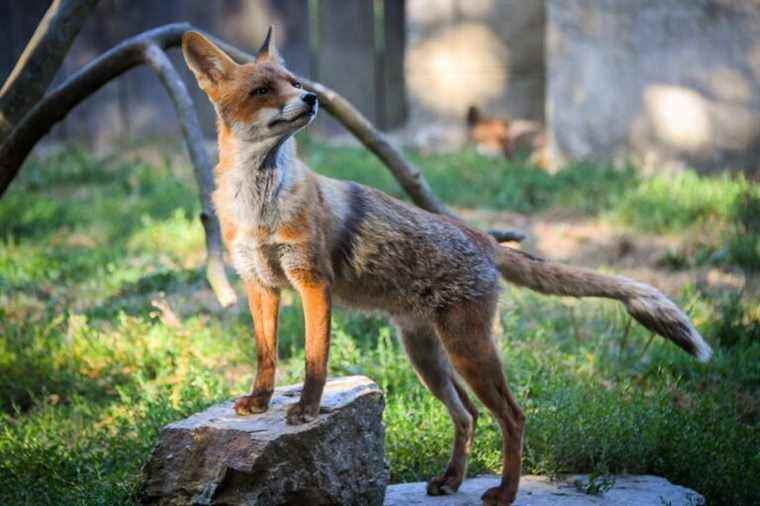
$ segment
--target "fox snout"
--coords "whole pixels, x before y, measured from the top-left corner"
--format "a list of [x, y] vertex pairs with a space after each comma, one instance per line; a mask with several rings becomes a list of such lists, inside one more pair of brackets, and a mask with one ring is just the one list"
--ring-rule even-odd
[[313, 108], [317, 106], [318, 102], [317, 97], [315, 94], [308, 92], [303, 95], [302, 94], [302, 99], [305, 103]]
[[280, 125], [291, 124], [296, 127], [302, 127], [310, 122], [316, 115], [318, 108], [318, 100], [315, 94], [308, 92], [301, 94], [298, 98], [288, 101], [282, 108], [279, 115], [269, 121], [267, 126], [270, 128]]

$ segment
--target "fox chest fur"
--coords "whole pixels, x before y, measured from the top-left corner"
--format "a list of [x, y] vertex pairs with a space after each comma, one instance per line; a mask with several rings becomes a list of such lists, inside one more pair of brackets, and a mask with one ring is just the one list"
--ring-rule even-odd
[[216, 180], [217, 188], [213, 196], [214, 204], [220, 219], [224, 241], [229, 252], [232, 265], [243, 280], [255, 280], [269, 287], [289, 287], [284, 267], [288, 256], [291, 240], [283, 231], [287, 231], [287, 224], [297, 220], [297, 210], [292, 201], [292, 197], [299, 187], [292, 174], [276, 169], [274, 160], [267, 160], [266, 155], [259, 158], [255, 157], [242, 163], [235, 163], [225, 166], [221, 164], [217, 169]]

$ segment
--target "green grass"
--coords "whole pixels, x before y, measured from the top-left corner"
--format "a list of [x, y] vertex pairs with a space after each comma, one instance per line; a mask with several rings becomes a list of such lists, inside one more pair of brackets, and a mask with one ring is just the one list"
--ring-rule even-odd
[[[202, 271], [203, 245], [196, 193], [187, 167], [101, 159], [70, 149], [43, 162], [31, 162], [0, 203], [0, 504], [131, 504], [142, 467], [162, 425], [244, 391], [255, 366], [249, 316], [243, 311], [217, 312], [191, 300], [206, 289]], [[554, 299], [507, 287], [502, 301], [500, 344], [509, 381], [528, 418], [523, 471], [527, 473], [624, 472], [658, 474], [705, 494], [711, 504], [757, 504], [760, 493], [760, 311], [759, 301], [741, 293], [710, 295], [686, 286], [679, 299], [716, 350], [714, 362], [702, 366], [662, 339], [649, 342], [648, 332], [628, 322], [621, 308], [611, 303]], [[468, 152], [454, 155], [410, 156], [423, 168], [436, 192], [451, 205], [536, 212], [564, 206], [648, 230], [696, 233], [715, 226], [734, 234], [706, 242], [715, 257], [704, 260], [750, 271], [760, 256], [751, 246], [735, 246], [733, 241], [757, 234], [756, 187], [740, 179], [708, 179], [688, 174], [677, 180], [639, 178], [634, 171], [579, 165], [550, 175], [523, 164], [488, 160]], [[367, 374], [386, 392], [387, 453], [393, 481], [425, 480], [445, 466], [452, 433], [444, 408], [420, 385], [386, 322], [376, 317], [336, 313], [330, 364], [331, 375]], [[350, 148], [324, 148], [308, 140], [303, 153], [320, 172], [358, 180], [399, 194], [398, 188], [370, 156]], [[301, 381], [303, 373], [303, 322], [297, 298], [287, 297], [281, 314], [281, 385]], [[470, 472], [499, 471], [499, 446], [497, 425], [487, 414], [479, 424]], [[182, 320], [181, 327], [167, 326], [150, 302], [157, 296], [169, 297]]]

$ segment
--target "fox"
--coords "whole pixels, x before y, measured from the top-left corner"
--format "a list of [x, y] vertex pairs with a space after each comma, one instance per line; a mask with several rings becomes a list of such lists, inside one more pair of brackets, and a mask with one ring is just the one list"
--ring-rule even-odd
[[286, 410], [287, 424], [305, 424], [317, 418], [327, 372], [333, 304], [386, 315], [396, 327], [401, 343], [422, 384], [446, 407], [455, 431], [447, 469], [427, 482], [428, 495], [455, 494], [464, 479], [479, 411], [470, 396], [474, 394], [499, 423], [502, 439], [502, 470], [500, 484], [484, 492], [482, 502], [489, 506], [511, 505], [516, 496], [520, 477], [525, 416], [507, 385], [503, 365], [491, 331], [501, 290], [500, 279], [546, 294], [617, 299], [634, 319], [705, 362], [712, 351], [683, 311], [654, 287], [626, 278], [563, 265], [506, 246], [455, 217], [428, 212], [356, 182], [328, 178], [314, 172], [296, 156], [294, 134], [312, 123], [319, 109], [318, 99], [286, 67], [276, 48], [271, 26], [262, 45], [250, 62], [238, 63], [202, 34], [191, 30], [182, 36], [182, 51], [188, 66], [216, 110], [219, 157], [215, 170], [213, 200], [232, 265], [241, 279], [252, 315], [257, 365], [250, 392], [234, 400], [234, 410], [240, 417], [266, 411], [273, 393], [277, 363], [278, 318], [281, 290], [293, 289], [301, 299], [305, 323], [305, 377], [299, 400]]
[[542, 126], [538, 122], [522, 119], [513, 119], [505, 117], [492, 117], [484, 115], [477, 106], [472, 105], [466, 110], [465, 123], [468, 141], [473, 144], [480, 153], [489, 156], [503, 156], [508, 159], [512, 159], [521, 151], [529, 152], [529, 161], [542, 168], [547, 169], [549, 165], [546, 150], [546, 135]]

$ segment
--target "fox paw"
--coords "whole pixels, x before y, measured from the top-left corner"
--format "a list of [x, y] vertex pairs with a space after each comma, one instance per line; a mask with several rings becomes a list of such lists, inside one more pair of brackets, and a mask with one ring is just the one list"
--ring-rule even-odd
[[261, 396], [251, 394], [239, 397], [235, 402], [234, 407], [235, 412], [239, 415], [242, 416], [266, 412], [268, 408], [268, 400], [262, 400]]
[[297, 425], [307, 423], [317, 418], [319, 413], [319, 405], [309, 406], [311, 405], [304, 405], [299, 402], [290, 407], [287, 411], [286, 416], [286, 422], [291, 425]]
[[517, 493], [508, 493], [505, 489], [498, 487], [494, 487], [487, 490], [481, 497], [483, 506], [507, 506], [513, 503]]
[[445, 474], [443, 475], [434, 477], [429, 480], [427, 486], [427, 494], [432, 496], [449, 495], [456, 493], [462, 482], [462, 477]]

